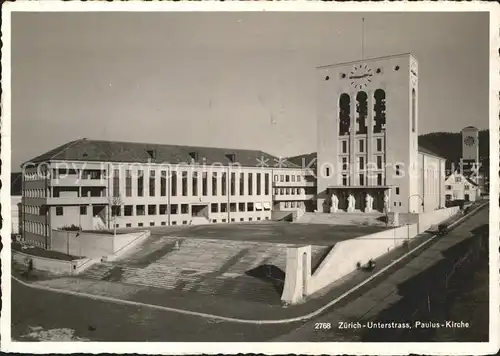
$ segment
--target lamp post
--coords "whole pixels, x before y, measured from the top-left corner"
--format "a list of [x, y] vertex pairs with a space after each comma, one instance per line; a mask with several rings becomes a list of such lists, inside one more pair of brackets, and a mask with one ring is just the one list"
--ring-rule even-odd
[[[409, 217], [410, 211], [410, 201], [412, 197], [419, 197], [422, 202], [422, 207], [424, 203], [424, 199], [418, 194], [413, 194], [408, 197], [408, 201], [407, 210], [408, 211], [407, 216], [407, 220], [408, 232], [407, 237], [409, 240], [410, 236], [410, 226]], [[418, 227], [417, 229], [417, 234], [418, 232]]]

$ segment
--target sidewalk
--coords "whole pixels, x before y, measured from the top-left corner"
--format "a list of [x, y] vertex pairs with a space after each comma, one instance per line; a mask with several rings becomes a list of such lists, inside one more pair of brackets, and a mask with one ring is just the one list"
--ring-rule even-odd
[[[279, 305], [273, 305], [237, 298], [222, 294], [214, 295], [204, 295], [200, 293], [171, 291], [160, 288], [132, 285], [114, 282], [87, 280], [80, 278], [69, 277], [38, 281], [31, 283], [33, 287], [49, 288], [91, 298], [102, 297], [117, 303], [137, 303], [165, 309], [179, 309], [186, 314], [207, 314], [202, 316], [225, 319], [241, 319], [234, 322], [266, 323], [266, 321], [280, 323], [294, 321], [285, 319], [298, 318], [307, 319], [316, 315], [310, 315], [366, 280], [368, 278], [401, 257], [432, 236], [428, 233], [422, 233], [414, 238], [407, 246], [398, 248], [388, 253], [377, 260], [377, 267], [373, 272], [355, 271], [342, 280], [316, 295], [305, 303], [295, 306], [283, 307]], [[340, 307], [354, 300], [386, 279], [397, 270], [424, 251], [418, 250], [407, 256], [401, 261], [367, 283], [336, 304]], [[435, 239], [424, 247], [425, 252], [443, 238]], [[455, 216], [448, 220], [448, 224], [455, 221], [463, 216]], [[417, 274], [420, 270], [415, 270], [412, 274]], [[438, 247], [435, 253], [441, 253]], [[464, 221], [469, 221], [470, 217]]]

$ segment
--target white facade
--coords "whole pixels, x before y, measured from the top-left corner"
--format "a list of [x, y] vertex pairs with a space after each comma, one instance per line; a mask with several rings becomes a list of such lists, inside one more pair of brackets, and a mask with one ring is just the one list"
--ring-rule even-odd
[[472, 201], [476, 201], [480, 196], [480, 190], [476, 183], [469, 179], [463, 174], [458, 172], [455, 172], [446, 178], [445, 185], [445, 197], [447, 201], [459, 200]]
[[23, 182], [24, 236], [26, 240], [41, 246], [49, 246], [51, 230], [74, 225], [84, 230], [142, 227], [245, 222], [271, 220], [272, 210], [293, 211], [312, 205], [306, 201], [314, 198], [315, 182], [310, 179], [311, 173], [306, 169], [259, 167], [188, 165], [184, 164], [172, 165], [149, 163], [124, 163], [68, 161], [50, 161], [36, 167], [27, 168]]

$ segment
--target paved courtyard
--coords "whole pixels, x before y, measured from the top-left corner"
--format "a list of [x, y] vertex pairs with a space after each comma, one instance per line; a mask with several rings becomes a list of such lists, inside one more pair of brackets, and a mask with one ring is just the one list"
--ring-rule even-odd
[[151, 229], [152, 235], [163, 236], [180, 236], [188, 238], [215, 239], [241, 241], [249, 241], [278, 243], [302, 245], [307, 244], [323, 246], [332, 246], [337, 242], [381, 231], [386, 227], [373, 226], [336, 225], [320, 224], [298, 224], [282, 222], [263, 222], [261, 223], [223, 224], [204, 225], [181, 227], [160, 227]]

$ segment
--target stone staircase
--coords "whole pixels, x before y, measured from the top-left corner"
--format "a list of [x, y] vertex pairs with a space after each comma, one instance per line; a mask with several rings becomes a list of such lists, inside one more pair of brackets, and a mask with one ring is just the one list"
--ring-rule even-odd
[[[195, 292], [213, 295], [235, 296], [239, 298], [276, 303], [279, 303], [286, 264], [286, 249], [287, 245], [257, 242], [245, 242], [199, 239], [179, 239], [179, 249], [171, 250], [161, 257], [144, 266], [135, 265], [131, 261], [109, 262], [99, 263], [83, 273], [82, 278], [119, 282], [185, 292]], [[313, 263], [317, 263], [318, 258], [322, 258], [329, 248], [324, 246], [312, 246]], [[266, 278], [267, 271], [273, 271], [274, 278]], [[176, 238], [165, 238], [171, 240]]]

